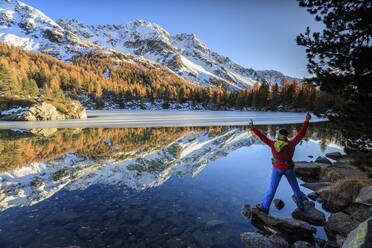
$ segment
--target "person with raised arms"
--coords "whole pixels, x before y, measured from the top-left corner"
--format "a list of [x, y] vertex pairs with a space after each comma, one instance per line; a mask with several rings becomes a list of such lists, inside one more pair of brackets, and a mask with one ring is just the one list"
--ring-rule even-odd
[[268, 214], [270, 206], [282, 176], [285, 175], [294, 193], [297, 200], [297, 205], [300, 210], [304, 211], [304, 206], [302, 196], [296, 177], [294, 169], [295, 165], [292, 159], [296, 146], [304, 137], [310, 121], [311, 115], [307, 112], [306, 118], [299, 132], [293, 139], [289, 140], [287, 137], [289, 133], [286, 129], [280, 129], [277, 135], [277, 140], [271, 140], [255, 127], [252, 120], [249, 125], [253, 133], [254, 133], [266, 144], [270, 147], [273, 155], [272, 161], [273, 167], [269, 189], [267, 191], [263, 201], [261, 204], [257, 204], [256, 207], [260, 210]]

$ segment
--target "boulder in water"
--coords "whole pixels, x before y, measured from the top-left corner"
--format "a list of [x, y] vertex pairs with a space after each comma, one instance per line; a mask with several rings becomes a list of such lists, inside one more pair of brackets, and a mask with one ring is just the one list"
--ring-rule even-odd
[[319, 163], [330, 164], [331, 166], [332, 162], [330, 160], [325, 157], [320, 156], [314, 161], [317, 163]]
[[248, 204], [244, 204], [241, 211], [242, 215], [248, 219], [250, 219], [252, 213], [251, 206]]
[[289, 247], [289, 243], [282, 237], [280, 235], [274, 234], [268, 237], [273, 243], [277, 245], [281, 248], [287, 248]]
[[291, 248], [313, 248], [315, 247], [311, 244], [305, 241], [296, 241], [296, 242], [292, 244]]
[[316, 201], [319, 197], [319, 193], [317, 192], [314, 192], [310, 193], [307, 195], [311, 200]]
[[319, 192], [319, 197], [321, 198], [322, 202], [322, 207], [326, 210], [332, 212], [342, 211], [343, 210], [350, 205], [351, 201], [348, 197], [339, 192], [335, 190], [329, 189], [325, 190], [323, 190]]
[[245, 247], [248, 248], [258, 247], [263, 248], [280, 248], [280, 246], [272, 242], [270, 239], [259, 233], [253, 232], [246, 232], [241, 234], [240, 235], [241, 239]]
[[300, 178], [306, 182], [316, 182], [318, 179], [322, 168], [326, 168], [330, 166], [330, 164], [321, 163], [305, 162], [295, 162], [295, 170], [296, 176]]
[[294, 242], [300, 240], [304, 240], [311, 241], [314, 239], [313, 234], [316, 233], [316, 229], [309, 224], [303, 221], [290, 218], [286, 218], [277, 216], [269, 215], [258, 209], [254, 208], [252, 211], [252, 224], [261, 229], [268, 231], [272, 233], [277, 233], [290, 242]]
[[323, 212], [320, 211], [314, 207], [309, 207], [311, 208], [306, 207], [304, 211], [302, 211], [298, 208], [295, 209], [292, 213], [293, 218], [297, 219], [302, 220], [313, 225], [319, 226], [324, 224], [325, 220], [325, 216]]
[[281, 210], [285, 205], [285, 203], [280, 199], [274, 199], [273, 202], [274, 206], [279, 210]]
[[351, 231], [357, 227], [360, 223], [358, 220], [353, 217], [342, 212], [338, 212], [336, 213], [332, 213], [325, 224], [324, 227], [326, 231], [329, 236], [335, 238], [337, 234], [342, 235], [340, 236], [346, 237]]
[[342, 158], [345, 156], [343, 155], [339, 152], [332, 152], [330, 153], [325, 154], [325, 156], [331, 159], [337, 160]]

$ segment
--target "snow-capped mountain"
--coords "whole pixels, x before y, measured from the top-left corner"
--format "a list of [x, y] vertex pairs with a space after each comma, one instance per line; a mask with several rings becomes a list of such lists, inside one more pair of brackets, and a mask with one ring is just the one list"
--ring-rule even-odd
[[[138, 190], [159, 186], [172, 176], [185, 177], [197, 175], [207, 164], [244, 146], [248, 146], [260, 142], [252, 136], [250, 132], [238, 129], [232, 129], [213, 137], [207, 132], [185, 135], [174, 142], [161, 149], [157, 148], [149, 150], [145, 149], [128, 153], [119, 152], [117, 155], [105, 160], [95, 161], [80, 157], [73, 153], [66, 154], [59, 158], [48, 162], [33, 163], [29, 166], [0, 174], [0, 211], [17, 206], [27, 206], [35, 204], [49, 198], [62, 189], [73, 190], [82, 190], [94, 184], [123, 185]], [[107, 139], [108, 144], [116, 146]]]
[[122, 58], [128, 62], [132, 62], [141, 65], [149, 66], [158, 68], [159, 64], [153, 61], [127, 53], [105, 47], [101, 47], [86, 39], [82, 38], [68, 30], [65, 29], [59, 25], [40, 11], [22, 2], [13, 0], [0, 0], [0, 41], [13, 45], [21, 47], [26, 50], [31, 50], [37, 52], [42, 52], [50, 55], [62, 60], [70, 61], [73, 56], [81, 56], [92, 50], [99, 50], [103, 53], [108, 54], [120, 54]]
[[0, 0], [0, 40], [21, 47], [26, 50], [40, 51], [63, 59], [67, 59], [74, 55], [79, 55], [93, 48], [99, 48], [95, 44], [87, 40], [80, 39], [78, 36], [64, 29], [38, 10], [18, 1], [8, 0]]
[[[270, 83], [279, 83], [285, 75], [276, 71], [257, 71], [245, 68], [235, 63], [228, 58], [210, 50], [195, 34], [179, 34], [172, 36], [159, 25], [139, 20], [135, 20], [123, 25], [103, 25], [93, 26], [85, 25], [76, 20], [59, 20], [55, 22], [40, 11], [22, 2], [13, 0], [0, 0], [0, 40], [23, 48], [27, 50], [40, 51], [64, 60], [69, 60], [74, 56], [83, 54], [93, 49], [99, 49], [106, 53], [114, 53], [121, 52], [126, 60], [140, 64], [155, 65], [154, 60], [179, 75], [197, 82], [204, 87], [219, 86], [231, 90], [247, 89], [253, 86], [257, 81], [261, 82], [265, 79]], [[294, 79], [286, 76], [289, 81]]]
[[200, 82], [204, 86], [211, 86], [209, 85], [221, 86], [230, 90], [244, 89], [252, 87], [257, 81], [261, 82], [265, 79], [270, 83], [280, 83], [284, 76], [289, 80], [293, 80], [294, 78], [286, 76], [277, 71], [257, 71], [245, 68], [235, 63], [228, 58], [217, 53], [209, 49], [196, 35], [183, 33], [172, 36], [159, 25], [137, 19], [123, 25], [111, 25], [97, 26], [85, 25], [74, 19], [70, 20], [64, 19], [56, 21], [59, 25], [77, 35], [91, 41], [97, 45], [131, 53], [136, 55], [140, 55], [158, 62], [181, 76]]

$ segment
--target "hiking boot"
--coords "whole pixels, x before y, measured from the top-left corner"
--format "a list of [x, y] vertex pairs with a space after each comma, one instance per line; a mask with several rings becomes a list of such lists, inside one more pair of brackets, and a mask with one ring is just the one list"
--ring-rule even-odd
[[256, 208], [263, 212], [267, 214], [269, 213], [269, 210], [265, 208], [260, 204], [258, 204], [257, 203]]

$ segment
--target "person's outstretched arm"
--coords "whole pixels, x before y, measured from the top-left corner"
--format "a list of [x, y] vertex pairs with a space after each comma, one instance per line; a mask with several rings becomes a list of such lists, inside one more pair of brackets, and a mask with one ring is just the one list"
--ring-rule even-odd
[[300, 130], [296, 136], [292, 141], [296, 146], [304, 137], [306, 133], [309, 123], [310, 119], [311, 119], [311, 115], [308, 113], [307, 112], [306, 119], [303, 124]]
[[271, 146], [273, 141], [268, 138], [260, 131], [254, 127], [252, 119], [251, 122], [249, 124], [250, 127], [253, 132], [265, 143], [270, 146]]

